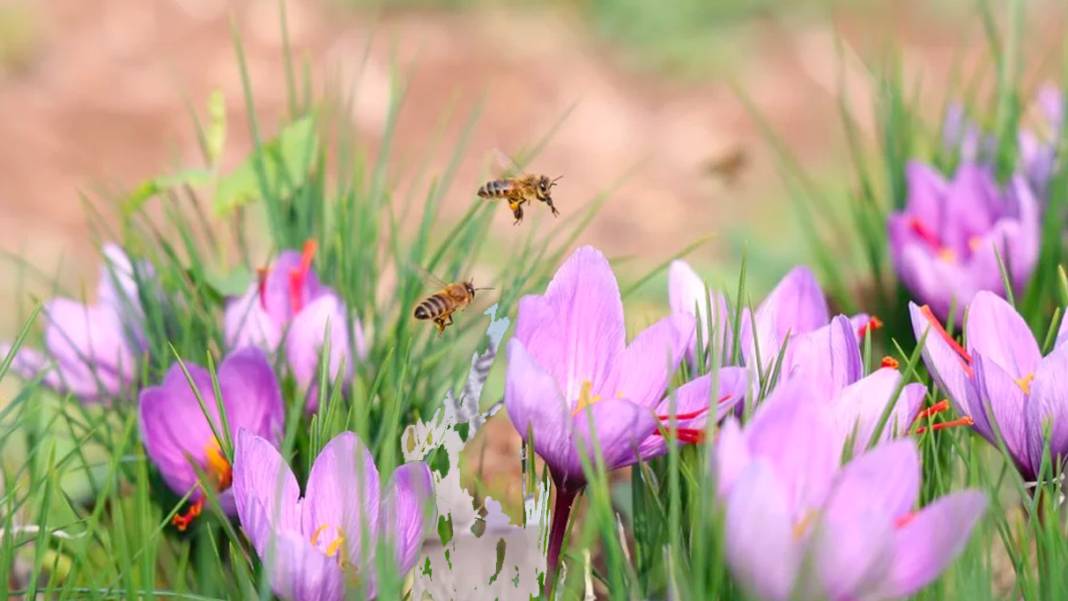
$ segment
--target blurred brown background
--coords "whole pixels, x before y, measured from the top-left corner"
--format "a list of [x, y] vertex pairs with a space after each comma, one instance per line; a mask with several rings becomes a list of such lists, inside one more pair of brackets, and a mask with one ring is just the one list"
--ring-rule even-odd
[[[657, 262], [701, 236], [716, 236], [694, 256], [706, 272], [731, 274], [742, 246], [772, 276], [803, 255], [769, 146], [730, 85], [743, 89], [818, 181], [839, 179], [842, 194], [851, 186], [835, 99], [840, 76], [863, 128], [870, 128], [870, 80], [862, 61], [876, 61], [892, 49], [925, 94], [941, 100], [950, 67], [985, 53], [982, 29], [971, 2], [869, 0], [856, 2], [674, 1], [607, 0], [534, 2], [414, 1], [373, 5], [352, 0], [290, 0], [286, 5], [293, 54], [311, 64], [316, 88], [355, 89], [352, 123], [372, 150], [382, 132], [393, 69], [410, 84], [397, 132], [395, 173], [406, 174], [447, 112], [456, 132], [471, 105], [484, 103], [469, 152], [446, 202], [456, 208], [469, 202], [497, 148], [508, 153], [533, 142], [574, 106], [565, 122], [532, 166], [539, 172], [564, 175], [557, 202], [564, 211], [629, 175], [585, 238], [616, 255], [641, 255]], [[148, 177], [200, 162], [187, 103], [202, 113], [213, 89], [225, 94], [229, 126], [224, 165], [233, 166], [250, 148], [230, 23], [242, 35], [263, 130], [273, 133], [286, 103], [278, 4], [274, 1], [158, 0], [0, 0], [0, 250], [10, 255], [0, 262], [0, 306], [9, 307], [48, 285], [19, 276], [18, 257], [58, 277], [70, 293], [93, 285], [97, 263], [81, 199], [115, 198]], [[1063, 9], [1031, 2], [1032, 42], [1039, 57], [1063, 20]], [[708, 172], [707, 164], [742, 163], [736, 178]], [[19, 320], [16, 311], [0, 311], [0, 332], [10, 334]], [[512, 219], [503, 209], [498, 218], [503, 229]], [[436, 163], [442, 166], [449, 150], [444, 147]], [[836, 49], [836, 35], [843, 39], [844, 55]], [[941, 108], [937, 104], [929, 112], [933, 123]]]

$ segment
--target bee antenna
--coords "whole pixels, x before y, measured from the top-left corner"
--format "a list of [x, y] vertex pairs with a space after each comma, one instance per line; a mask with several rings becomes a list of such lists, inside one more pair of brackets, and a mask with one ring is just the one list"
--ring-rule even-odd
[[549, 184], [549, 188], [555, 186], [558, 181], [563, 178], [563, 174], [551, 180]]
[[496, 289], [492, 287], [478, 287], [480, 288], [475, 288], [476, 291], [490, 291]]

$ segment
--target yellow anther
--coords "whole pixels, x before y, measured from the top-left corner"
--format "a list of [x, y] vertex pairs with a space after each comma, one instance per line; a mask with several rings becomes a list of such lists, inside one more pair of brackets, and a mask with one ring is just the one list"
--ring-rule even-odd
[[954, 250], [948, 247], [943, 247], [939, 249], [937, 254], [940, 259], [947, 262], [956, 262], [956, 254]]
[[318, 540], [323, 531], [328, 528], [328, 524], [323, 524], [316, 529], [312, 534], [310, 538], [311, 545], [318, 545]]
[[1026, 394], [1030, 394], [1031, 383], [1034, 379], [1034, 374], [1030, 373], [1022, 377], [1015, 380], [1016, 383], [1022, 391]]
[[[344, 536], [339, 532], [338, 537], [334, 539], [326, 549], [326, 555], [329, 557], [333, 556], [338, 553], [344, 544], [345, 540]], [[339, 560], [341, 559], [339, 556]]]
[[232, 467], [223, 454], [217, 439], [212, 436], [212, 440], [204, 446], [206, 464], [205, 469], [207, 472], [214, 476], [219, 490], [224, 490], [230, 487], [232, 480]]
[[592, 395], [592, 383], [588, 380], [583, 382], [580, 390], [580, 394], [572, 415], [576, 415], [586, 408], [600, 401], [601, 397], [598, 395]]
[[969, 238], [968, 243], [969, 249], [973, 252], [977, 252], [980, 248], [983, 242], [982, 237], [978, 236], [973, 236]]
[[815, 510], [809, 510], [799, 521], [794, 524], [792, 532], [794, 540], [798, 540], [802, 538], [811, 526], [818, 514]]

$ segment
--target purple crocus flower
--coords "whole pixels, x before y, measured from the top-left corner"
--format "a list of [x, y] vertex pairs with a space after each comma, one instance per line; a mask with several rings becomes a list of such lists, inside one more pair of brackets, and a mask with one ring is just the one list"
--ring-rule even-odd
[[[926, 334], [923, 357], [932, 377], [947, 394], [955, 409], [988, 441], [996, 445], [999, 433], [1012, 460], [1025, 480], [1032, 481], [1037, 478], [1046, 442], [1055, 465], [1068, 457], [1068, 388], [1064, 379], [1068, 369], [1068, 336], [1063, 325], [1053, 351], [1044, 358], [1026, 322], [1007, 301], [990, 292], [979, 292], [969, 306], [964, 330], [967, 347], [963, 347], [950, 336], [928, 308], [909, 303], [913, 327], [918, 340]], [[1046, 425], [1051, 425], [1049, 440], [1044, 440], [1043, 432]]]
[[320, 283], [312, 267], [317, 246], [314, 240], [309, 240], [300, 254], [293, 250], [282, 251], [270, 269], [261, 270], [259, 281], [244, 294], [228, 304], [224, 319], [225, 338], [232, 347], [251, 345], [273, 352], [284, 340], [286, 357], [299, 388], [308, 391], [309, 412], [316, 409], [317, 395], [313, 389], [320, 357], [325, 346], [329, 341], [328, 373], [331, 379], [337, 378], [343, 365], [346, 371], [343, 380], [351, 378], [354, 357], [363, 359], [367, 351], [362, 328], [358, 321], [351, 321], [352, 340], [350, 345], [350, 322], [347, 309], [336, 292]]
[[840, 468], [834, 424], [812, 390], [795, 381], [777, 388], [743, 431], [733, 417], [724, 424], [714, 453], [719, 493], [725, 504], [726, 559], [736, 580], [756, 598], [773, 601], [801, 598], [882, 600], [909, 596], [935, 579], [962, 550], [985, 507], [986, 499], [978, 490], [949, 494], [921, 510], [916, 510], [921, 478], [920, 459], [914, 443], [907, 439], [880, 445]]
[[[178, 495], [191, 494], [192, 505], [187, 513], [175, 516], [174, 523], [182, 531], [200, 512], [204, 503], [204, 494], [199, 484], [198, 468], [214, 481], [222, 509], [231, 516], [236, 510], [231, 489], [231, 467], [214, 432], [223, 433], [223, 424], [216, 403], [211, 376], [207, 370], [195, 364], [186, 363], [186, 367], [204, 403], [211, 420], [210, 425], [188, 380], [178, 364], [171, 365], [161, 385], [144, 389], [140, 395], [140, 428], [146, 453], [158, 468], [165, 482]], [[241, 429], [247, 429], [277, 444], [283, 432], [284, 410], [280, 389], [272, 368], [261, 350], [250, 346], [226, 356], [216, 372], [231, 439]]]
[[1013, 287], [1020, 291], [1030, 277], [1038, 257], [1039, 223], [1035, 198], [1023, 177], [1017, 176], [1002, 190], [990, 169], [970, 163], [961, 165], [950, 182], [929, 167], [914, 161], [907, 168], [908, 198], [905, 210], [891, 215], [888, 221], [889, 244], [894, 265], [901, 280], [920, 302], [930, 305], [935, 314], [944, 319], [948, 317], [951, 307], [956, 306], [956, 321], [977, 291], [989, 290], [1004, 294], [1004, 284], [997, 258], [999, 253], [1010, 275]]
[[1053, 84], [1046, 84], [1039, 89], [1034, 102], [1035, 114], [1035, 127], [1030, 129], [1021, 129], [1018, 137], [1019, 151], [1019, 168], [1032, 186], [1039, 198], [1046, 198], [1049, 182], [1057, 166], [1060, 140], [1062, 134], [1064, 101], [1061, 91]]
[[[45, 352], [24, 347], [20, 349], [12, 364], [14, 371], [27, 379], [35, 378], [44, 371], [43, 381], [46, 386], [61, 393], [68, 393], [87, 401], [99, 401], [120, 396], [128, 390], [137, 373], [140, 356], [144, 349], [143, 316], [133, 272], [133, 266], [121, 248], [113, 244], [107, 244], [102, 248], [105, 261], [97, 284], [97, 301], [93, 304], [86, 304], [67, 298], [59, 297], [47, 301], [43, 306]], [[1, 345], [0, 358], [8, 353], [11, 345]]]
[[674, 403], [680, 441], [697, 442], [703, 434], [703, 423], [712, 407], [721, 418], [744, 394], [745, 376], [738, 367], [719, 370], [720, 390], [713, 399], [710, 374], [680, 387], [671, 399], [665, 401], [665, 390], [694, 334], [694, 319], [688, 314], [675, 314], [656, 322], [626, 345], [622, 300], [614, 275], [605, 257], [593, 247], [583, 247], [574, 252], [555, 274], [544, 295], [531, 295], [520, 300], [515, 334], [508, 347], [509, 359], [504, 400], [513, 425], [548, 465], [557, 490], [549, 550], [549, 583], [553, 580], [562, 538], [573, 499], [586, 483], [581, 452], [591, 453], [596, 444], [609, 471], [664, 452], [666, 448], [660, 438], [670, 420], [669, 409]]
[[395, 469], [383, 499], [380, 492], [379, 474], [371, 454], [353, 432], [341, 432], [323, 447], [311, 468], [303, 497], [294, 474], [271, 442], [244, 429], [238, 434], [233, 471], [233, 492], [241, 525], [270, 575], [271, 590], [284, 599], [296, 601], [330, 601], [344, 599], [345, 589], [363, 586], [369, 597], [374, 597], [373, 560], [378, 537], [384, 535], [394, 550], [397, 568], [402, 575], [414, 566], [423, 542], [432, 481], [428, 467], [420, 462], [407, 463]]
[[[745, 363], [753, 368], [757, 366], [757, 349], [759, 349], [759, 366], [767, 372], [779, 353], [788, 336], [794, 339], [828, 325], [830, 318], [827, 300], [812, 270], [799, 265], [786, 274], [751, 316], [748, 309], [743, 309], [740, 324], [740, 342]], [[672, 311], [696, 316], [702, 329], [702, 339], [707, 345], [711, 344], [707, 327], [709, 320], [706, 314], [710, 305], [715, 313], [718, 306], [718, 330], [712, 334], [717, 337], [716, 343], [728, 345], [720, 351], [725, 359], [728, 355], [733, 339], [727, 301], [723, 293], [715, 292], [706, 293], [705, 283], [685, 261], [675, 260], [669, 268], [669, 300]], [[882, 325], [878, 319], [860, 314], [849, 319], [858, 340], [862, 340], [869, 329], [876, 329]], [[689, 351], [691, 360], [694, 356], [695, 338]]]

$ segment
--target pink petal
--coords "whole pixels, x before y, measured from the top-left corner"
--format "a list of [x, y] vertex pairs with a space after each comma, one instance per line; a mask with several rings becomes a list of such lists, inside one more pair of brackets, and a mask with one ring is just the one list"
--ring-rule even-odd
[[234, 457], [232, 490], [238, 516], [243, 528], [261, 556], [265, 555], [271, 533], [280, 530], [291, 531], [299, 535], [301, 531], [299, 497], [300, 489], [292, 471], [271, 442], [242, 428], [237, 435]]
[[598, 393], [607, 398], [625, 398], [639, 405], [653, 406], [662, 399], [669, 380], [677, 369], [683, 354], [694, 336], [694, 317], [683, 313], [677, 313], [660, 320], [639, 334], [617, 358], [604, 386]]
[[274, 371], [261, 350], [249, 347], [230, 354], [218, 368], [217, 376], [229, 424], [232, 432], [245, 428], [276, 443], [281, 440], [285, 412], [280, 389]]
[[725, 550], [727, 561], [736, 579], [756, 596], [767, 601], [784, 601], [789, 598], [801, 561], [801, 552], [794, 540], [792, 532], [793, 515], [787, 493], [777, 480], [775, 472], [768, 464], [758, 461], [742, 473], [727, 498], [725, 524]]
[[291, 531], [278, 531], [275, 536], [275, 544], [271, 546], [275, 551], [273, 556], [263, 558], [265, 571], [270, 575], [271, 588], [281, 598], [294, 601], [339, 601], [345, 597], [344, 576], [336, 558], [327, 556], [309, 542], [307, 538]]
[[[979, 395], [973, 406], [973, 411], [977, 413], [981, 412], [995, 423], [1015, 464], [1026, 476], [1031, 470], [1032, 463], [1029, 459], [1029, 439], [1025, 422], [1025, 409], [1028, 405], [1027, 396], [1013, 378], [995, 362], [990, 360], [983, 354], [977, 352], [972, 355]], [[990, 433], [979, 431], [994, 445], [998, 444], [995, 429], [991, 428]]]
[[[1025, 409], [1026, 416], [1027, 439], [1030, 444], [1030, 459], [1034, 471], [1038, 472], [1046, 441], [1050, 449], [1053, 460], [1058, 461], [1068, 455], [1068, 346], [1059, 346], [1040, 363], [1031, 383], [1031, 393]], [[1043, 437], [1047, 424], [1050, 428], [1050, 433], [1047, 441]]]
[[1024, 320], [1008, 302], [989, 291], [981, 291], [975, 295], [968, 309], [968, 319], [966, 328], [969, 351], [981, 353], [988, 361], [993, 361], [1014, 378], [1020, 378], [1035, 371], [1041, 358], [1041, 353], [1030, 329]]
[[433, 484], [431, 474], [426, 464], [419, 462], [405, 464], [396, 468], [387, 487], [387, 496], [382, 506], [383, 516], [382, 520], [395, 551], [400, 574], [405, 574], [414, 566], [419, 555], [428, 526], [433, 520], [432, 510], [428, 515], [427, 510], [433, 507]]
[[[901, 374], [896, 369], [882, 368], [843, 389], [833, 402], [833, 418], [839, 430], [839, 434], [843, 442], [854, 434], [854, 453], [859, 453], [868, 447], [875, 429], [901, 378]], [[880, 436], [880, 440], [889, 440], [895, 436], [903, 436], [907, 434], [920, 408], [927, 389], [921, 384], [913, 383], [905, 386], [898, 397]]]
[[347, 373], [351, 373], [353, 367], [349, 347], [347, 322], [348, 318], [344, 306], [335, 294], [328, 293], [321, 296], [302, 309], [292, 320], [285, 341], [287, 359], [300, 389], [305, 390], [317, 380], [319, 362], [324, 349], [329, 343], [329, 352], [327, 374], [331, 381], [337, 377], [344, 364]]
[[560, 395], [556, 381], [549, 373], [541, 369], [527, 351], [522, 342], [514, 338], [508, 344], [508, 361], [504, 402], [510, 418], [521, 438], [532, 437], [535, 452], [544, 459], [549, 466], [561, 473], [570, 469], [571, 443], [570, 438], [570, 408]]
[[224, 336], [227, 343], [231, 348], [239, 348], [247, 346], [255, 346], [270, 351], [276, 349], [281, 340], [284, 322], [276, 322], [261, 305], [257, 286], [254, 285], [243, 295], [228, 302], [224, 315]]

